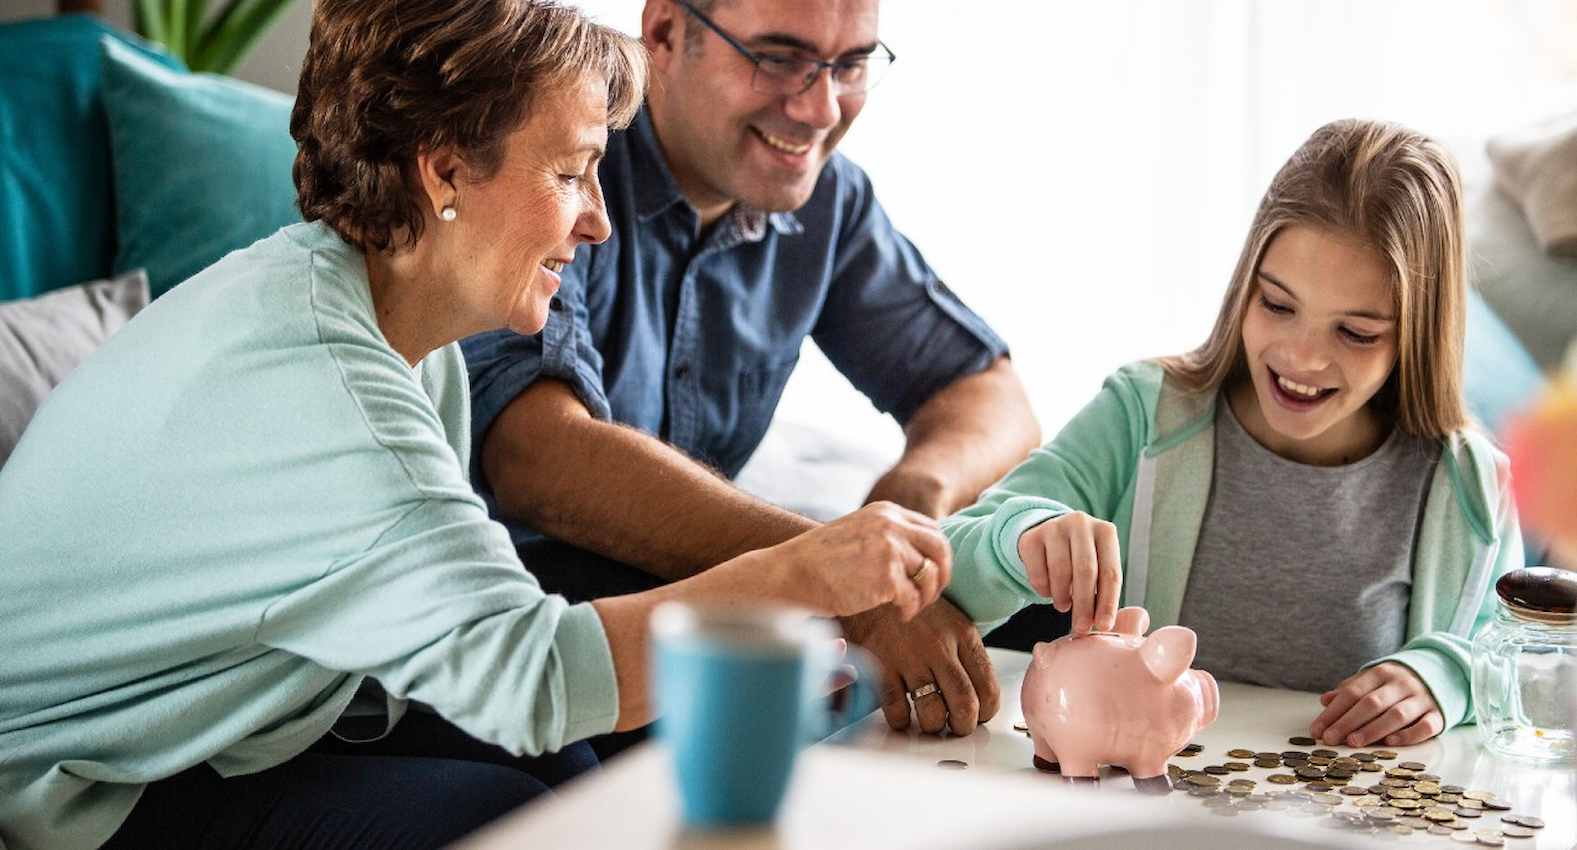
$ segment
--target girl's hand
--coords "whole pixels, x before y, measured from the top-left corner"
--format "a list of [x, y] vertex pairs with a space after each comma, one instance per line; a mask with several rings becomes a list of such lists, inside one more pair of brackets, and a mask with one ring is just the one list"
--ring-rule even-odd
[[1395, 662], [1385, 662], [1356, 674], [1322, 695], [1320, 699], [1325, 708], [1310, 725], [1310, 735], [1328, 745], [1344, 744], [1350, 747], [1360, 747], [1380, 742], [1388, 746], [1405, 746], [1419, 743], [1441, 733], [1444, 728], [1444, 718], [1433, 696], [1422, 680], [1406, 666]]
[[1081, 512], [1070, 512], [1035, 526], [1019, 537], [1018, 550], [1032, 588], [1043, 597], [1049, 598], [1059, 612], [1073, 611], [1072, 634], [1081, 635], [1093, 630], [1109, 631], [1114, 628], [1121, 584], [1121, 567], [1116, 526]]

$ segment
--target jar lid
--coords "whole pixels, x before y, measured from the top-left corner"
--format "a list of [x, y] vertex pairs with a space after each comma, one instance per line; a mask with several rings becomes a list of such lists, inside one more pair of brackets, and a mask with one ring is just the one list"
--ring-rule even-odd
[[1577, 623], [1577, 573], [1557, 568], [1538, 566], [1509, 571], [1496, 582], [1496, 591], [1503, 603], [1515, 616], [1544, 623], [1560, 625]]

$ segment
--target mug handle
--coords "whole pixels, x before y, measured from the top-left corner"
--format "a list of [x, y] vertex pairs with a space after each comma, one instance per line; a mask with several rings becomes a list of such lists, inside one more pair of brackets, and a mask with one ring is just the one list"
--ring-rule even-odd
[[848, 687], [841, 710], [828, 710], [823, 716], [822, 727], [814, 737], [817, 741], [823, 739], [865, 716], [878, 707], [878, 687], [880, 667], [874, 656], [859, 646], [847, 644], [845, 655], [840, 664], [832, 670], [826, 671], [829, 676], [837, 672], [837, 667], [847, 663], [855, 668], [856, 678]]

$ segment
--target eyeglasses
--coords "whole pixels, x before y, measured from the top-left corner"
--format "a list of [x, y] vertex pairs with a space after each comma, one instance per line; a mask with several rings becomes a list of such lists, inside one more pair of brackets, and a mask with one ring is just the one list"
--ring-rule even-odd
[[874, 87], [884, 78], [897, 56], [883, 43], [878, 41], [876, 50], [869, 54], [832, 61], [809, 58], [789, 53], [752, 51], [685, 0], [673, 0], [678, 5], [726, 42], [755, 66], [752, 78], [752, 89], [760, 93], [791, 96], [800, 94], [812, 88], [825, 68], [829, 73], [835, 96], [862, 94]]

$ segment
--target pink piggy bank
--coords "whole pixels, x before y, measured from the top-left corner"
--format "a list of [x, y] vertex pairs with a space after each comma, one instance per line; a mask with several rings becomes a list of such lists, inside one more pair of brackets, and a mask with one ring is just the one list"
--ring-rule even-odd
[[1219, 690], [1210, 673], [1188, 669], [1196, 650], [1196, 634], [1183, 626], [1166, 626], [1145, 637], [1150, 615], [1141, 607], [1125, 607], [1117, 613], [1115, 632], [1100, 632], [1077, 638], [1069, 636], [1036, 645], [1022, 688], [1021, 704], [1038, 759], [1058, 763], [1065, 778], [1097, 778], [1099, 764], [1124, 765], [1136, 782], [1164, 775], [1168, 759], [1183, 748], [1197, 731], [1211, 725], [1218, 715]]

